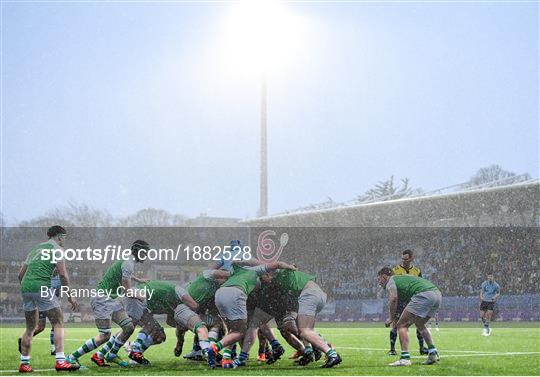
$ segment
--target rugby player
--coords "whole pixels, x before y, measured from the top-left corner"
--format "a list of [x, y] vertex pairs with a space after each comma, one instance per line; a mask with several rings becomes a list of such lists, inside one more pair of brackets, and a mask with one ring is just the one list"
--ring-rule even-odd
[[493, 273], [489, 272], [487, 275], [487, 280], [481, 284], [480, 297], [481, 302], [480, 307], [480, 315], [484, 326], [482, 335], [486, 336], [490, 336], [491, 334], [490, 322], [492, 318], [493, 313], [496, 300], [500, 297], [500, 288], [499, 284], [494, 281]]
[[[285, 352], [285, 350], [276, 338], [274, 332], [267, 323], [274, 317], [280, 328], [282, 325], [281, 320], [285, 312], [281, 314], [279, 309], [283, 307], [283, 303], [287, 301], [276, 289], [269, 284], [264, 284], [269, 282], [269, 274], [263, 274], [260, 278], [261, 284], [260, 289], [254, 290], [248, 298], [246, 306], [248, 313], [248, 324], [246, 332], [242, 342], [242, 349], [240, 355], [234, 360], [235, 366], [245, 366], [248, 358], [249, 352], [258, 335], [259, 338], [259, 346], [258, 361], [271, 364], [278, 360]], [[266, 349], [268, 342], [272, 348]]]
[[[213, 335], [212, 340], [217, 341], [217, 331], [215, 327], [217, 323], [208, 315], [204, 316], [204, 322], [198, 313], [204, 306], [207, 301], [212, 301], [214, 293], [219, 285], [219, 281], [225, 281], [229, 274], [225, 271], [206, 270], [201, 274], [185, 289], [172, 283], [163, 281], [150, 281], [137, 285], [137, 288], [151, 289], [153, 293], [151, 298], [147, 298], [145, 302], [132, 298], [125, 298], [126, 311], [133, 320], [135, 325], [140, 324], [143, 328], [139, 333], [135, 342], [133, 342], [129, 351], [129, 358], [139, 364], [146, 365], [150, 363], [142, 354], [152, 345], [160, 343], [164, 340], [164, 333], [162, 327], [153, 319], [153, 314], [167, 314], [167, 324], [176, 328], [177, 344], [175, 348], [175, 356], [181, 355], [185, 332], [189, 329], [195, 334], [199, 347], [205, 350], [209, 345], [210, 335]], [[155, 334], [159, 334], [158, 342]], [[207, 326], [211, 326], [209, 332]]]
[[[272, 330], [267, 323], [274, 318], [282, 336], [299, 354], [303, 354], [305, 349], [304, 344], [293, 334], [298, 334], [298, 329], [296, 325], [296, 314], [298, 310], [298, 300], [288, 292], [281, 292], [274, 282], [272, 282], [270, 275], [264, 275], [260, 277], [261, 283], [261, 288], [255, 295], [251, 295], [248, 301], [248, 307], [251, 300], [253, 307], [249, 315], [248, 328], [246, 335], [243, 340], [242, 351], [247, 354], [253, 343], [256, 335], [259, 337], [259, 354], [258, 361], [264, 361], [268, 364], [272, 364], [281, 358], [285, 351], [275, 336]], [[269, 342], [272, 348], [265, 349], [265, 343]], [[317, 360], [321, 357], [320, 351]]]
[[[60, 293], [61, 281], [55, 268], [53, 273], [53, 277], [51, 279], [51, 289], [53, 290], [56, 297], [60, 297]], [[44, 331], [46, 324], [46, 320], [47, 318], [44, 311], [39, 311], [38, 322], [36, 329], [34, 330], [33, 337]], [[54, 328], [52, 326], [49, 334], [50, 348], [50, 352], [53, 357], [56, 353], [56, 349], [54, 343]], [[22, 342], [22, 338], [18, 338], [18, 345], [19, 353], [22, 353], [21, 344]]]
[[[407, 366], [411, 365], [409, 350], [408, 328], [412, 323], [419, 329], [428, 346], [428, 357], [424, 364], [435, 364], [439, 359], [438, 352], [433, 342], [431, 334], [426, 325], [429, 319], [435, 315], [440, 305], [442, 297], [440, 292], [437, 287], [428, 280], [418, 277], [407, 275], [394, 275], [392, 269], [385, 267], [378, 272], [378, 283], [388, 292], [389, 308], [389, 317], [384, 324], [387, 326], [397, 327], [398, 331], [401, 348], [401, 355], [400, 359], [388, 365], [391, 366]], [[401, 314], [398, 315], [397, 308], [399, 302], [404, 302], [406, 305]]]
[[[123, 367], [129, 366], [128, 362], [121, 359], [117, 354], [122, 345], [127, 341], [134, 331], [133, 322], [124, 309], [121, 299], [116, 295], [121, 287], [127, 293], [132, 290], [132, 281], [137, 263], [141, 263], [145, 260], [149, 245], [145, 240], [136, 240], [131, 247], [131, 255], [129, 259], [116, 261], [105, 273], [101, 281], [97, 285], [98, 289], [110, 291], [111, 297], [99, 296], [92, 298], [91, 305], [94, 314], [98, 335], [88, 340], [67, 358], [73, 363], [77, 363], [81, 356], [95, 349], [107, 341], [111, 340], [106, 346], [110, 344], [105, 350], [94, 353], [90, 360], [99, 366], [108, 366], [109, 361]], [[111, 338], [111, 322], [116, 323], [121, 329], [120, 333]]]
[[[225, 331], [225, 325], [218, 313], [217, 309], [213, 308], [210, 306], [206, 308], [202, 307], [201, 306], [197, 312], [202, 320], [206, 325], [208, 330], [208, 338], [209, 342], [214, 343], [218, 342], [224, 335]], [[206, 349], [202, 350], [197, 333], [193, 338], [194, 347], [191, 352], [184, 356], [184, 358], [193, 361], [206, 361]], [[177, 357], [181, 356], [183, 347], [186, 329], [180, 326], [176, 326], [176, 332], [177, 342], [174, 351], [174, 355]]]
[[[59, 259], [55, 264], [52, 257], [54, 250], [62, 250], [66, 236], [66, 230], [58, 224], [47, 229], [48, 241], [39, 244], [30, 250], [26, 260], [19, 271], [18, 277], [21, 284], [21, 292], [23, 300], [23, 309], [25, 313], [26, 328], [21, 337], [20, 348], [21, 354], [19, 372], [23, 373], [32, 372], [33, 370], [30, 364], [30, 354], [32, 339], [39, 321], [39, 312], [43, 313], [49, 320], [54, 331], [55, 360], [56, 359], [55, 367], [56, 371], [70, 371], [79, 369], [79, 365], [74, 365], [66, 360], [64, 353], [64, 337], [63, 314], [58, 299], [51, 289], [51, 278], [56, 270], [63, 286], [69, 287], [69, 280], [65, 262]], [[73, 310], [77, 310], [78, 304], [74, 298], [67, 296]], [[47, 293], [43, 296], [40, 289], [44, 286], [48, 287]], [[49, 258], [43, 258], [48, 254]]]
[[290, 294], [297, 298], [298, 304], [298, 312], [296, 320], [298, 331], [297, 336], [310, 344], [305, 347], [301, 361], [299, 361], [300, 365], [305, 365], [315, 359], [314, 348], [324, 353], [327, 357], [326, 361], [322, 368], [330, 368], [339, 364], [342, 362], [340, 355], [314, 330], [316, 317], [326, 304], [327, 295], [322, 290], [315, 281], [315, 276], [309, 275], [303, 272], [289, 269], [282, 269], [273, 275], [272, 279], [277, 285], [279, 290], [285, 294]]
[[[408, 249], [402, 252], [402, 262], [393, 268], [394, 275], [409, 275], [413, 276], [422, 277], [421, 269], [412, 264], [413, 258], [413, 251]], [[396, 355], [395, 346], [397, 338], [397, 328], [393, 327], [390, 332], [390, 350], [387, 355]], [[419, 344], [419, 353], [422, 355], [427, 355], [427, 349], [424, 345], [424, 339], [418, 329], [416, 329], [416, 334]], [[396, 315], [399, 316], [405, 307], [405, 303], [398, 302], [398, 311]]]
[[145, 289], [152, 292], [151, 296], [143, 300], [133, 297], [126, 297], [124, 303], [126, 312], [133, 321], [134, 326], [140, 325], [142, 329], [138, 334], [136, 341], [132, 345], [128, 357], [137, 364], [146, 365], [151, 364], [143, 355], [144, 351], [152, 345], [161, 343], [165, 341], [166, 337], [164, 329], [154, 318], [154, 314], [167, 314], [167, 324], [177, 327], [173, 321], [171, 321], [176, 305], [180, 304], [181, 300], [179, 296], [180, 290], [177, 291], [175, 284], [163, 281], [150, 280], [135, 286], [139, 289]]
[[[260, 282], [259, 277], [271, 271], [278, 269], [295, 269], [295, 267], [282, 262], [274, 262], [267, 264], [259, 265], [252, 267], [242, 267], [236, 264], [233, 265], [233, 273], [221, 286], [215, 293], [215, 302], [220, 314], [224, 319], [229, 330], [228, 334], [220, 341], [211, 344], [207, 350], [209, 366], [213, 368], [216, 366], [216, 358], [219, 351], [241, 340], [246, 332], [247, 326], [248, 313], [246, 304], [248, 297], [256, 288], [260, 287]], [[232, 361], [231, 350], [228, 349], [224, 352], [222, 366], [225, 368], [231, 368], [235, 367]]]
[[[209, 337], [215, 344], [218, 340], [218, 335], [222, 333], [225, 325], [219, 316], [218, 311], [215, 305], [214, 296], [217, 289], [225, 281], [219, 281], [218, 285], [206, 283], [206, 287], [202, 290], [208, 294], [203, 295], [204, 303], [201, 303], [201, 308], [198, 313], [202, 315], [205, 311], [207, 322], [212, 321], [212, 328]], [[205, 360], [204, 355], [207, 351], [200, 348], [197, 333], [193, 338], [193, 345], [192, 350], [183, 358], [194, 361], [201, 361]], [[230, 277], [232, 270], [232, 257], [226, 258], [223, 253], [220, 259], [211, 263], [209, 267], [210, 270], [222, 270], [228, 272]], [[243, 248], [240, 240], [231, 240], [230, 245], [231, 253], [235, 253]], [[178, 340], [174, 352], [177, 357], [181, 355], [184, 341], [183, 337], [177, 335]], [[198, 276], [198, 279], [202, 279], [202, 276]]]
[[[177, 306], [174, 311], [174, 318], [176, 322], [181, 328], [190, 330], [195, 333], [198, 339], [198, 345], [203, 351], [203, 358], [206, 354], [206, 350], [210, 347], [210, 341], [217, 342], [218, 333], [217, 328], [211, 328], [212, 331], [208, 331], [207, 324], [202, 320], [200, 316], [211, 303], [218, 288], [223, 283], [230, 277], [230, 273], [225, 270], [209, 270], [204, 271], [193, 281], [187, 286], [182, 296], [182, 303]], [[214, 315], [210, 315], [205, 318], [211, 317], [212, 318], [217, 317]], [[177, 341], [177, 349], [179, 345]], [[181, 344], [180, 346], [180, 354], [181, 352]]]

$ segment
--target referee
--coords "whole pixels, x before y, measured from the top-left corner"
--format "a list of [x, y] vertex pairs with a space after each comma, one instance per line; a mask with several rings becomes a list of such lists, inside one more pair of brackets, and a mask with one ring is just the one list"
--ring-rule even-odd
[[[413, 251], [408, 249], [402, 252], [401, 264], [399, 264], [392, 269], [395, 276], [396, 275], [409, 275], [413, 276], [422, 277], [421, 269], [412, 264], [413, 258]], [[387, 355], [396, 355], [395, 346], [396, 341], [398, 336], [397, 327], [393, 327], [390, 333], [390, 350]], [[424, 339], [421, 334], [417, 328], [416, 333], [419, 344], [419, 351], [421, 355], [427, 355], [428, 351], [424, 344]], [[398, 302], [398, 306], [396, 316], [399, 317], [407, 304], [407, 302]]]

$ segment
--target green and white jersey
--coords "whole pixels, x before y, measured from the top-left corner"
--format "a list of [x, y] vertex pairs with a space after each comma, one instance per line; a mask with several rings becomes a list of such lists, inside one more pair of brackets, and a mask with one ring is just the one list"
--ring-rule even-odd
[[413, 296], [419, 293], [438, 289], [435, 285], [426, 279], [410, 275], [395, 275], [391, 276], [386, 286], [386, 290], [390, 292], [391, 291], [397, 292], [397, 295], [400, 302], [409, 302], [412, 297]]
[[222, 287], [234, 287], [238, 288], [244, 292], [248, 296], [257, 286], [259, 282], [259, 276], [267, 272], [265, 265], [247, 268], [241, 267], [237, 265], [233, 265], [233, 272], [232, 276], [228, 278], [226, 282], [222, 284]]
[[138, 284], [136, 288], [145, 288], [153, 291], [151, 299], [146, 299], [147, 308], [154, 314], [172, 314], [177, 305], [182, 303], [176, 292], [176, 285], [172, 283], [164, 281], [151, 280], [147, 282]]
[[27, 267], [26, 272], [21, 282], [21, 293], [36, 292], [40, 292], [42, 286], [51, 287], [51, 279], [54, 273], [56, 266], [52, 259], [53, 250], [62, 249], [54, 240], [51, 239], [46, 242], [40, 243], [31, 249], [25, 261]]
[[295, 296], [299, 295], [309, 281], [315, 281], [315, 276], [299, 271], [284, 269], [277, 272], [273, 279], [281, 291], [287, 292]]
[[115, 262], [112, 266], [108, 268], [103, 277], [101, 281], [97, 284], [97, 289], [111, 290], [111, 298], [117, 298], [117, 290], [122, 284], [122, 278], [127, 278], [131, 279], [134, 275], [135, 263], [135, 259], [131, 257], [127, 260], [120, 260]]
[[213, 298], [217, 289], [219, 288], [219, 284], [215, 281], [212, 275], [213, 270], [206, 270], [197, 276], [198, 277], [189, 284], [186, 289], [188, 293], [193, 299], [197, 304], [202, 305]]

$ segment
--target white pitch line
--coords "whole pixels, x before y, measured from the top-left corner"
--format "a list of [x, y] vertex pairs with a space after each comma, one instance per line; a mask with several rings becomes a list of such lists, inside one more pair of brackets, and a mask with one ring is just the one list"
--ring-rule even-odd
[[[85, 341], [89, 339], [79, 338], [68, 338], [64, 340], [67, 341]], [[34, 340], [45, 341], [50, 341], [50, 339], [48, 338], [33, 338], [33, 342]]]
[[[34, 372], [43, 372], [54, 371], [57, 369], [53, 368], [49, 368], [51, 369], [33, 369]], [[17, 373], [19, 372], [18, 369], [14, 369], [16, 370], [0, 370], [0, 373]]]
[[[515, 353], [506, 353], [492, 354], [494, 353], [488, 354], [458, 354], [460, 355], [452, 354], [444, 354], [440, 355], [441, 359], [451, 358], [470, 357], [494, 356], [523, 356], [531, 354], [537, 354], [539, 353], [531, 352], [530, 353], [524, 352], [517, 352]], [[410, 356], [411, 359], [424, 359], [427, 357], [425, 356]]]
[[[450, 355], [442, 354], [441, 357], [463, 357], [472, 356], [470, 357], [477, 356], [503, 356], [508, 355], [506, 356], [519, 355], [525, 355], [540, 354], [540, 352], [536, 351], [526, 352], [491, 352], [473, 351], [469, 351], [459, 350], [461, 351], [453, 350], [445, 350], [445, 352], [453, 353], [454, 352], [468, 353], [469, 354]], [[384, 351], [388, 349], [384, 348], [373, 348], [351, 347], [335, 347], [338, 349], [364, 350], [371, 351], [369, 350], [376, 351]], [[413, 358], [423, 358], [426, 356], [410, 356]]]
[[[504, 353], [500, 353], [472, 354], [447, 355], [443, 354], [441, 355], [441, 359], [447, 358], [450, 357], [469, 357], [490, 356], [508, 356], [525, 355], [540, 354], [540, 352], [506, 352]], [[425, 358], [425, 356], [411, 356], [411, 358]]]
[[[332, 333], [342, 335], [359, 335], [357, 334], [351, 334], [351, 330], [357, 330], [357, 331], [373, 329], [381, 329], [386, 330], [381, 325], [381, 328], [371, 327], [355, 327], [347, 329], [340, 328], [338, 330], [344, 330], [343, 332], [339, 331], [334, 331], [339, 328], [322, 328], [318, 327], [316, 328], [322, 331], [327, 330], [334, 330]], [[528, 332], [532, 330], [538, 331], [538, 327], [497, 327], [496, 330], [513, 331], [526, 331]], [[469, 327], [471, 328], [466, 327], [462, 328], [452, 327], [440, 327], [438, 331], [452, 331], [456, 330], [463, 331], [478, 331], [479, 327]], [[429, 329], [436, 332], [433, 327]]]
[[[443, 350], [446, 352], [457, 353], [470, 353], [487, 354], [485, 353], [492, 354], [497, 354], [500, 352], [496, 351], [481, 351], [453, 350], [445, 350], [447, 349]], [[385, 348], [371, 348], [351, 347], [338, 347], [336, 348], [347, 349], [361, 350], [374, 351], [386, 351], [389, 349]]]

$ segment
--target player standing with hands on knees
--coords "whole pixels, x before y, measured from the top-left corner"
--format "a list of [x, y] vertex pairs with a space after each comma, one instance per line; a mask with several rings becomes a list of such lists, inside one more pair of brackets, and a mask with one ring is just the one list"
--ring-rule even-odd
[[[63, 315], [59, 301], [51, 288], [51, 279], [56, 269], [62, 286], [69, 287], [69, 280], [67, 271], [64, 261], [60, 260], [53, 261], [52, 254], [63, 247], [66, 236], [66, 229], [56, 224], [47, 230], [48, 241], [39, 244], [31, 250], [19, 273], [18, 277], [21, 284], [21, 290], [23, 301], [23, 309], [25, 313], [26, 328], [21, 337], [21, 363], [18, 372], [25, 373], [34, 371], [30, 365], [30, 353], [33, 336], [39, 320], [39, 312], [43, 313], [49, 320], [54, 331], [54, 341], [56, 362], [54, 367], [58, 371], [71, 371], [79, 369], [79, 365], [73, 364], [67, 361], [64, 352], [64, 334]], [[77, 310], [78, 304], [73, 298], [67, 297], [73, 310]], [[41, 289], [42, 285], [48, 287], [47, 293], [42, 296]], [[50, 258], [43, 258], [48, 254]]]
[[487, 274], [487, 280], [481, 284], [480, 296], [481, 302], [480, 307], [480, 311], [481, 317], [484, 327], [482, 335], [485, 336], [490, 336], [491, 334], [490, 322], [492, 318], [493, 313], [496, 300], [500, 297], [500, 288], [499, 284], [494, 281], [493, 273], [489, 272]]
[[[412, 264], [414, 256], [412, 250], [407, 249], [402, 252], [401, 263], [394, 267], [393, 270], [394, 275], [408, 275], [420, 277], [423, 277], [420, 268]], [[393, 327], [390, 332], [390, 350], [387, 355], [396, 355], [395, 346], [398, 334], [397, 333], [397, 328]], [[427, 355], [427, 349], [424, 345], [424, 339], [421, 334], [417, 328], [416, 333], [419, 344], [419, 353], [422, 355]], [[400, 317], [399, 316], [407, 303], [399, 302], [398, 303], [396, 316]]]
[[[389, 318], [385, 323], [386, 326], [393, 326], [397, 327], [401, 348], [401, 355], [400, 359], [388, 365], [391, 366], [411, 366], [409, 350], [409, 344], [408, 329], [413, 323], [420, 332], [428, 345], [428, 359], [423, 363], [428, 365], [436, 363], [439, 359], [439, 356], [432, 339], [432, 335], [426, 325], [430, 318], [434, 316], [438, 310], [440, 306], [442, 298], [441, 293], [435, 285], [428, 280], [418, 277], [407, 275], [394, 275], [392, 269], [385, 267], [378, 272], [378, 282], [381, 287], [385, 288], [388, 293], [389, 309]], [[400, 315], [395, 313], [399, 302], [407, 303], [405, 307]]]

